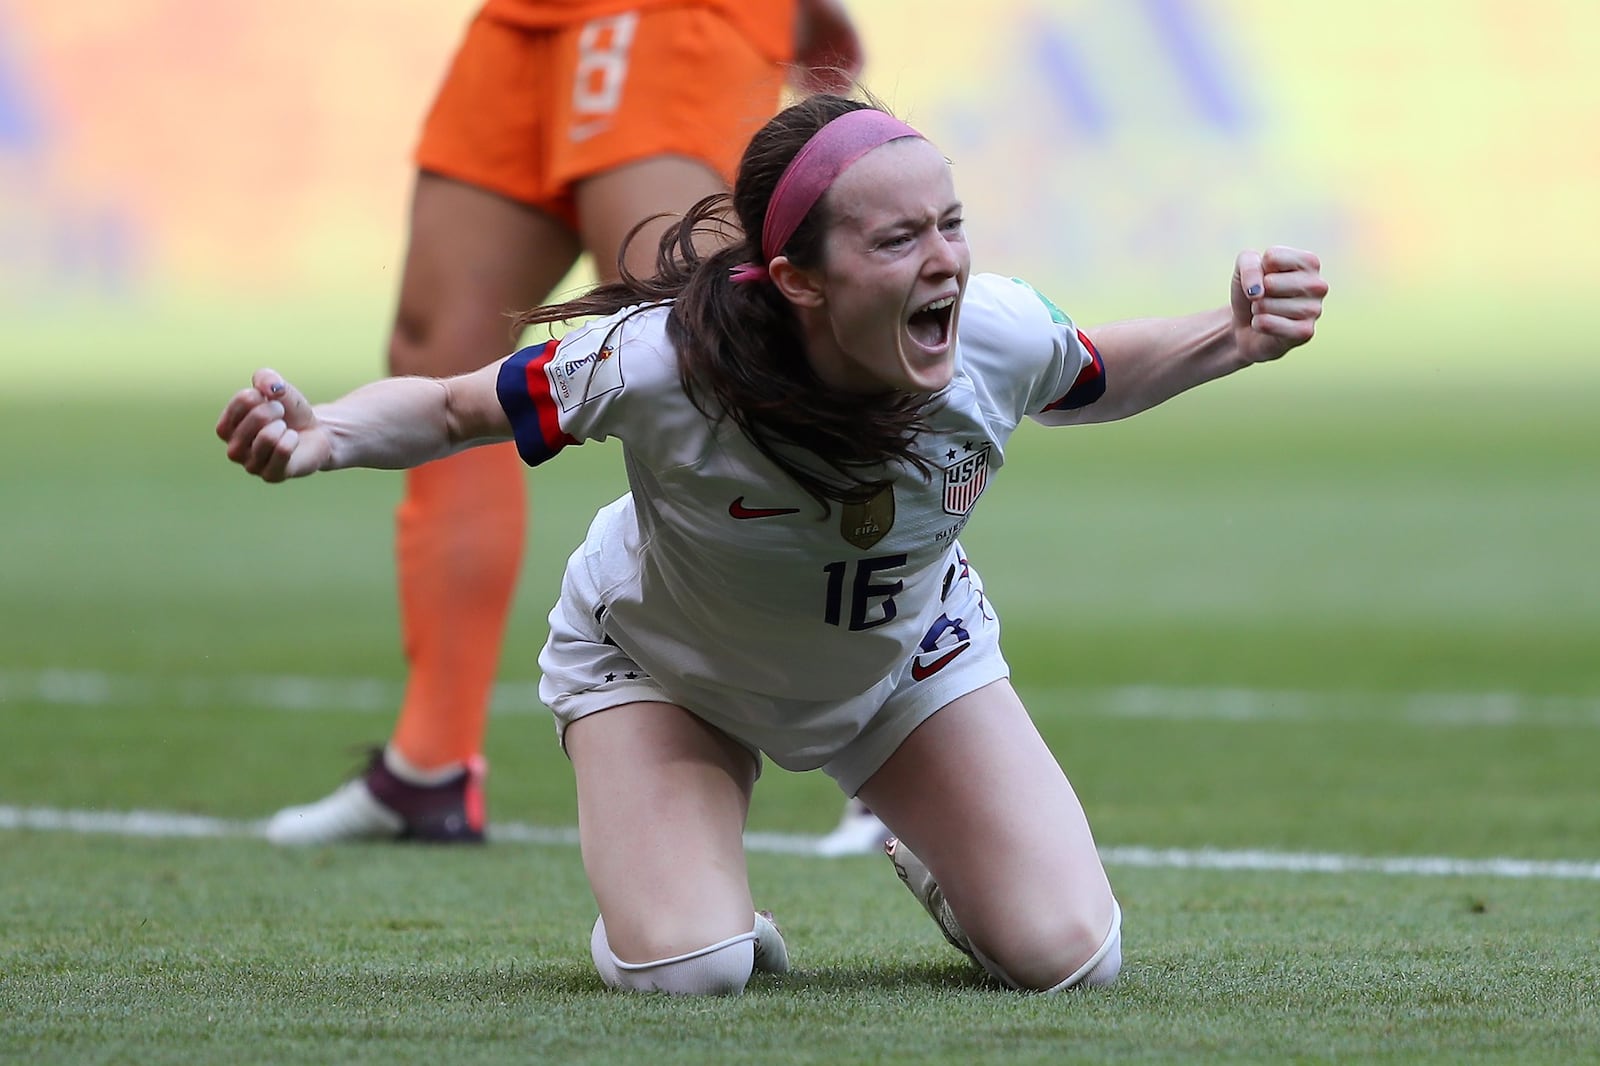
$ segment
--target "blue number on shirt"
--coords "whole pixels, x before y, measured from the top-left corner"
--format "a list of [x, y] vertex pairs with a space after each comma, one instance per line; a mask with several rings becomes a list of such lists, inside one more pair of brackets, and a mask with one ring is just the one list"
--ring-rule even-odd
[[[873, 579], [877, 573], [903, 566], [907, 561], [907, 554], [861, 558], [855, 565], [855, 575], [851, 588], [849, 630], [854, 631], [866, 630], [886, 624], [895, 618], [898, 610], [893, 597], [903, 590], [903, 581], [897, 579], [890, 583], [876, 583]], [[841, 622], [846, 573], [850, 565], [847, 560], [827, 564], [823, 569], [828, 576], [824, 617], [825, 624], [839, 626]], [[875, 600], [880, 600], [877, 617], [867, 618]]]

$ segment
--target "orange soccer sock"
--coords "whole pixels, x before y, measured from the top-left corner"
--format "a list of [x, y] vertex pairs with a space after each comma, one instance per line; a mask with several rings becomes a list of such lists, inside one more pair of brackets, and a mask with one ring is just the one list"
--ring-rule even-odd
[[512, 444], [478, 447], [407, 472], [406, 496], [397, 511], [397, 558], [402, 638], [410, 668], [403, 706], [390, 744], [408, 764], [424, 771], [464, 762], [481, 751], [500, 649], [520, 564], [526, 520], [523, 468]]

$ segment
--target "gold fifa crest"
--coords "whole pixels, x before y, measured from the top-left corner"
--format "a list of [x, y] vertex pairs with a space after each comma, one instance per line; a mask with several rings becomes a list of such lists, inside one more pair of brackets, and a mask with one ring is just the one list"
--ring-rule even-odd
[[866, 501], [842, 504], [841, 533], [844, 540], [862, 550], [869, 549], [881, 540], [891, 529], [895, 518], [895, 503], [892, 484], [885, 486], [875, 495]]

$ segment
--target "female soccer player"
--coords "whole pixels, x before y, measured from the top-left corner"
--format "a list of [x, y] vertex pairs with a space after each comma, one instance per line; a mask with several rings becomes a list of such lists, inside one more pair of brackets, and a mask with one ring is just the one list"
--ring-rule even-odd
[[1080, 803], [1009, 683], [996, 613], [957, 539], [1024, 415], [1054, 426], [1126, 418], [1204, 382], [1279, 356], [1311, 339], [1327, 288], [1315, 254], [1282, 247], [1237, 256], [1227, 306], [1187, 317], [1130, 321], [1084, 331], [1028, 285], [994, 275], [971, 275], [960, 205], [945, 157], [914, 130], [869, 104], [821, 94], [780, 112], [747, 146], [731, 198], [743, 234], [718, 252], [697, 252], [694, 231], [716, 221], [719, 197], [700, 202], [664, 242], [660, 269], [525, 316], [546, 323], [602, 316], [563, 336], [461, 377], [386, 379], [314, 408], [275, 371], [263, 369], [228, 403], [216, 426], [231, 459], [268, 482], [344, 467], [404, 468], [486, 441], [513, 438], [524, 461], [537, 466], [579, 440], [620, 437], [631, 491], [601, 512], [569, 563], [541, 658], [541, 690], [575, 770], [584, 865], [600, 909], [590, 948], [607, 985], [693, 994], [740, 992], [755, 967], [783, 969], [787, 951], [773, 926], [753, 913], [741, 835], [762, 755], [789, 769], [823, 768], [898, 834], [890, 858], [949, 939], [1011, 988], [1049, 990], [1111, 982], [1121, 966], [1121, 916]]

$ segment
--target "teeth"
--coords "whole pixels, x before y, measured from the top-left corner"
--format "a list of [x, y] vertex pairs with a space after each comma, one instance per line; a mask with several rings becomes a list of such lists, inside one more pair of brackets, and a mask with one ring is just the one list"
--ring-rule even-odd
[[944, 309], [953, 305], [954, 301], [954, 297], [947, 297], [942, 299], [934, 301], [922, 307], [919, 312], [930, 312]]

